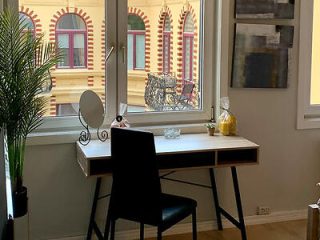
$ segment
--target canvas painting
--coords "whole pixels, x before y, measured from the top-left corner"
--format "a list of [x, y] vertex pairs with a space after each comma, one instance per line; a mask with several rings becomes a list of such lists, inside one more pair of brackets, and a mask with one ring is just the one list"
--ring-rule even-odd
[[236, 25], [233, 58], [232, 76], [231, 83], [231, 87], [240, 88], [286, 88], [287, 85], [289, 62], [292, 50], [294, 30], [292, 26], [257, 24], [247, 24], [237, 23]]
[[294, 6], [295, 0], [236, 0], [235, 12], [236, 18], [241, 19], [263, 18], [264, 19], [294, 19]]

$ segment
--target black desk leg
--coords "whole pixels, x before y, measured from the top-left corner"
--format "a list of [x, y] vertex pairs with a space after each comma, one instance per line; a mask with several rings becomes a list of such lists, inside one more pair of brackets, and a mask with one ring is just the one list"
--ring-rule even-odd
[[87, 234], [87, 240], [91, 240], [92, 232], [94, 228], [95, 224], [95, 216], [99, 195], [101, 183], [101, 177], [98, 177], [96, 183], [95, 191], [94, 196], [92, 207], [90, 218], [89, 226]]
[[240, 194], [238, 181], [236, 167], [231, 167], [232, 176], [233, 180], [234, 189], [236, 201], [238, 214], [240, 227], [239, 227], [241, 231], [242, 240], [247, 240], [245, 224], [244, 220], [242, 207]]
[[108, 240], [109, 236], [110, 227], [111, 223], [110, 212], [110, 204], [111, 200], [109, 203], [109, 204], [106, 221], [105, 225], [104, 236], [104, 240]]
[[221, 218], [221, 214], [218, 196], [216, 184], [214, 172], [214, 170], [215, 169], [211, 168], [209, 170], [210, 175], [211, 187], [213, 195], [214, 202], [215, 206], [217, 221], [218, 228], [219, 230], [223, 230], [222, 222]]

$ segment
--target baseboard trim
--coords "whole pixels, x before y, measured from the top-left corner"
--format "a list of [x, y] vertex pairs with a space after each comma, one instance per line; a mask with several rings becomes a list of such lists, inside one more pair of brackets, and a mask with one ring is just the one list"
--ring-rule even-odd
[[[288, 221], [292, 220], [307, 219], [307, 208], [302, 210], [287, 211], [275, 212], [268, 215], [257, 215], [249, 216], [245, 217], [245, 221], [246, 225], [253, 225], [269, 223]], [[165, 232], [164, 231], [164, 235], [170, 235], [187, 233], [191, 232], [191, 223], [182, 223], [176, 225]], [[128, 240], [135, 239], [139, 238], [139, 229], [134, 229], [136, 230], [132, 230], [120, 231], [116, 232], [116, 239]], [[217, 229], [217, 225], [216, 221], [204, 221], [200, 222], [197, 222], [198, 231], [208, 231], [212, 230]], [[156, 228], [152, 227], [145, 227], [145, 237], [156, 237]], [[72, 237], [68, 237], [64, 238], [52, 239], [53, 240], [81, 240], [85, 239], [85, 236], [76, 236]], [[235, 227], [230, 222], [223, 218], [223, 227], [228, 228]]]

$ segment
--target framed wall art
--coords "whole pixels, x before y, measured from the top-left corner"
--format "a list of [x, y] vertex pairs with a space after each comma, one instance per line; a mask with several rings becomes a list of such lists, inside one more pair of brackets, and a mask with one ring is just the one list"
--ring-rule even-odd
[[235, 0], [235, 17], [238, 19], [251, 19], [255, 18], [268, 19], [294, 19], [294, 8], [295, 0]]
[[287, 86], [288, 71], [289, 65], [288, 63], [291, 57], [291, 53], [293, 44], [293, 40], [294, 30], [293, 26], [258, 24], [235, 23], [235, 34], [232, 70], [231, 87], [238, 88], [286, 88]]

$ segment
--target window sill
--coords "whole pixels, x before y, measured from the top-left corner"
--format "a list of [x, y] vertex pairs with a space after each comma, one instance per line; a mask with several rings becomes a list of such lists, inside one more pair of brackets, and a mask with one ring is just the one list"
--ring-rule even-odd
[[[27, 145], [30, 146], [41, 145], [62, 144], [66, 144], [75, 143], [79, 138], [80, 132], [85, 129], [81, 129], [77, 130], [56, 132], [41, 132], [29, 134], [27, 140]], [[148, 126], [144, 126], [134, 127], [134, 128], [146, 130], [153, 132], [156, 135], [163, 135], [163, 130], [166, 128], [170, 128], [172, 127], [181, 129], [181, 134], [188, 133], [197, 133], [206, 132], [206, 128], [204, 127], [204, 123], [194, 123], [192, 124], [186, 124], [166, 125]], [[97, 139], [95, 132], [91, 129], [92, 138]], [[108, 130], [109, 133], [109, 129]]]
[[304, 117], [300, 119], [298, 118], [297, 124], [297, 128], [298, 130], [309, 129], [316, 129], [320, 128], [320, 117], [318, 116], [316, 117]]

